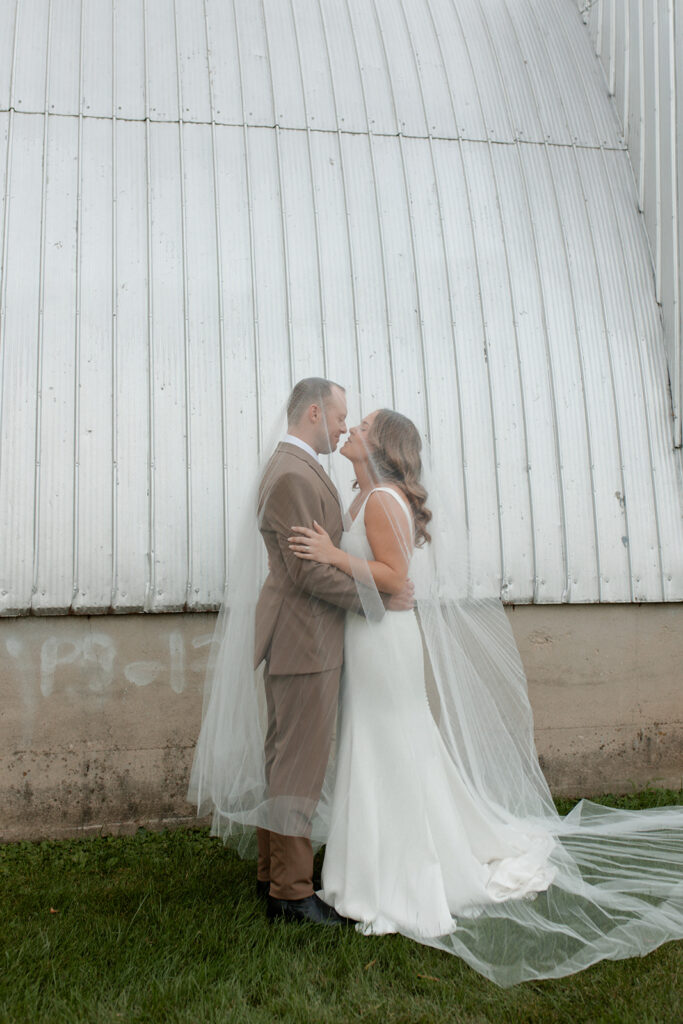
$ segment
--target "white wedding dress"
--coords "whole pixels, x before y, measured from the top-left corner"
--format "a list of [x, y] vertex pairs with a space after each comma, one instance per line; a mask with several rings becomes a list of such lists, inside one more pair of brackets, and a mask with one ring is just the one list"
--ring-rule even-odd
[[[484, 906], [512, 899], [530, 899], [550, 886], [555, 872], [550, 860], [556, 841], [546, 829], [518, 828], [508, 814], [483, 803], [472, 793], [446, 748], [428, 700], [420, 629], [415, 612], [387, 612], [379, 624], [352, 613], [347, 614], [335, 777], [330, 826], [322, 874], [322, 898], [343, 915], [359, 922], [357, 927], [368, 935], [402, 931], [429, 939], [455, 932], [460, 917], [476, 917]], [[365, 502], [342, 540], [343, 550], [366, 559], [373, 558], [364, 527]], [[399, 502], [413, 527], [407, 503], [391, 488], [382, 488]]]

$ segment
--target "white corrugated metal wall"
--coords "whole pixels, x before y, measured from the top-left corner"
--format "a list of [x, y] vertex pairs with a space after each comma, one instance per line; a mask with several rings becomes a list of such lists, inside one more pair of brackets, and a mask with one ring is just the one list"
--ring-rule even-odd
[[683, 144], [683, 11], [676, 0], [596, 0], [589, 6], [582, 0], [578, 0], [604, 68], [610, 94], [615, 98], [636, 181], [639, 207], [643, 211], [651, 249], [657, 299], [661, 305], [674, 413], [674, 436], [677, 447], [682, 443], [681, 411], [683, 407], [681, 277], [683, 262], [683, 231], [681, 227], [679, 205], [683, 187], [683, 165], [680, 158]]
[[0, 6], [0, 189], [2, 193], [0, 536], [0, 605], [5, 614], [212, 608], [220, 602], [231, 523], [243, 499], [241, 483], [256, 457], [261, 429], [297, 377], [323, 372], [349, 386], [352, 419], [363, 405], [394, 404], [430, 431], [441, 472], [458, 480], [453, 523], [469, 522], [478, 565], [477, 590], [517, 602], [683, 600], [683, 543], [680, 456], [672, 450], [665, 346], [630, 162], [590, 39], [571, 0], [10, 0]]

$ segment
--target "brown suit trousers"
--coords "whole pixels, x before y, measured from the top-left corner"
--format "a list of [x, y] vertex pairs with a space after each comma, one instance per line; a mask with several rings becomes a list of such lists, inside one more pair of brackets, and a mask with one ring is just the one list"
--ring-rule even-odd
[[[283, 676], [265, 674], [265, 686], [268, 714], [268, 727], [265, 745], [266, 775], [270, 800], [276, 800], [281, 795], [288, 799], [300, 797], [303, 806], [314, 807], [319, 798], [329, 757], [336, 714], [340, 667], [323, 673]], [[280, 899], [302, 899], [312, 894], [313, 852], [309, 835], [291, 836], [259, 829], [257, 876], [260, 880], [270, 881], [270, 895]], [[311, 822], [302, 814], [302, 827], [307, 830]]]

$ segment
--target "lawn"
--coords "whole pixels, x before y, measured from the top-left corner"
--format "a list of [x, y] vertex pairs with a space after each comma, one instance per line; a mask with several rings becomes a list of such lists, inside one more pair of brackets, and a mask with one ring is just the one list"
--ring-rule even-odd
[[[201, 830], [154, 833], [140, 830], [136, 836], [11, 845], [0, 848], [0, 1022], [164, 1022], [322, 1022], [460, 1022], [464, 1024], [562, 1022], [601, 1024], [666, 1024], [683, 1021], [683, 942], [667, 944], [643, 959], [602, 963], [568, 979], [529, 983], [502, 991], [454, 957], [396, 936], [364, 938], [353, 931], [268, 923], [254, 889], [254, 867]], [[604, 798], [607, 804], [636, 807], [683, 801], [683, 793], [651, 791], [626, 798]]]

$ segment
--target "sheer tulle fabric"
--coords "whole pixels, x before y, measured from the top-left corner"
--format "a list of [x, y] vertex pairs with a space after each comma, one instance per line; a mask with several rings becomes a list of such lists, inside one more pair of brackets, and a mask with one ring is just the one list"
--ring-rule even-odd
[[[524, 672], [501, 600], [473, 597], [466, 538], [452, 529], [437, 483], [424, 474], [433, 516], [433, 544], [412, 554], [411, 575], [416, 585], [417, 613], [385, 613], [380, 596], [369, 586], [367, 569], [357, 572], [361, 614], [347, 612], [345, 668], [340, 693], [339, 759], [332, 754], [319, 801], [304, 791], [306, 749], [291, 792], [269, 793], [264, 752], [266, 712], [261, 673], [253, 668], [255, 606], [266, 568], [256, 514], [258, 473], [232, 551], [228, 585], [216, 629], [208, 670], [203, 721], [188, 793], [201, 813], [213, 813], [213, 832], [248, 853], [256, 825], [286, 834], [309, 834], [315, 843], [330, 841], [330, 854], [340, 849], [334, 838], [343, 829], [348, 853], [326, 859], [323, 878], [325, 897], [332, 902], [354, 891], [352, 878], [382, 877], [371, 900], [360, 892], [358, 905], [339, 907], [358, 919], [366, 932], [396, 931], [457, 955], [499, 985], [572, 973], [600, 960], [643, 955], [665, 941], [683, 937], [683, 807], [633, 812], [609, 809], [583, 800], [565, 819], [558, 816], [537, 759]], [[410, 838], [427, 821], [430, 834], [424, 857]], [[349, 696], [347, 681], [362, 662], [365, 684]], [[420, 658], [401, 641], [414, 628], [421, 638]], [[425, 893], [442, 893], [440, 907], [425, 915]], [[359, 710], [349, 703], [364, 693], [369, 703]], [[365, 805], [349, 798], [364, 788], [368, 796]], [[395, 502], [397, 534], [405, 510]], [[314, 641], [325, 648], [325, 629], [321, 628]], [[285, 431], [279, 424], [268, 451]], [[344, 715], [357, 727], [344, 732]], [[345, 546], [354, 530], [347, 518]]]

